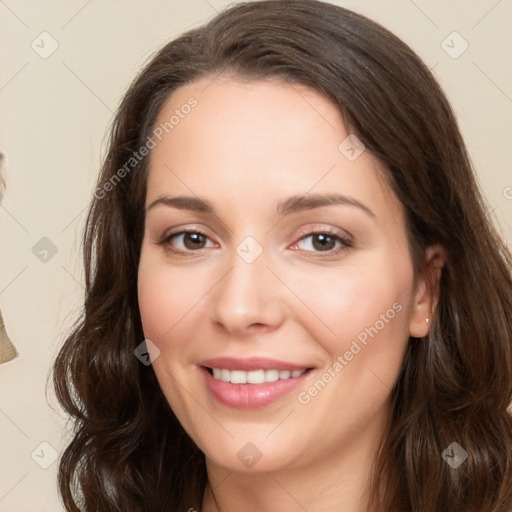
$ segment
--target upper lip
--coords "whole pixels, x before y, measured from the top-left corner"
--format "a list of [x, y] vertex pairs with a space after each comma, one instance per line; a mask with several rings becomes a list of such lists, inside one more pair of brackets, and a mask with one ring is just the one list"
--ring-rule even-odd
[[205, 360], [199, 363], [199, 365], [210, 368], [234, 370], [244, 371], [265, 370], [275, 369], [280, 370], [288, 370], [292, 371], [297, 370], [302, 370], [311, 368], [311, 366], [283, 361], [262, 357], [241, 358], [227, 357], [219, 357]]

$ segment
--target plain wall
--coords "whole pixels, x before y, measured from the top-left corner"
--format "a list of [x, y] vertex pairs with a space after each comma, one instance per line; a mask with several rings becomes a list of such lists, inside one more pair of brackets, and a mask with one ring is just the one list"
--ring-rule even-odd
[[[56, 488], [56, 465], [52, 448], [58, 454], [64, 447], [65, 418], [50, 408], [44, 393], [50, 365], [80, 307], [82, 275], [79, 246], [80, 235], [100, 164], [107, 129], [123, 92], [149, 55], [178, 34], [203, 22], [230, 3], [222, 0], [82, 1], [51, 0], [46, 2], [9, 0], [0, 4], [0, 147], [8, 156], [7, 194], [0, 210], [0, 305], [9, 334], [20, 356], [0, 368], [0, 509], [4, 512], [62, 511]], [[418, 0], [350, 0], [333, 2], [349, 7], [383, 24], [410, 45], [432, 69], [452, 102], [490, 208], [508, 243], [512, 243], [512, 178], [510, 158], [512, 115], [512, 33], [510, 29], [512, 2], [491, 0], [470, 1]], [[464, 46], [463, 38], [469, 46], [458, 58], [453, 58]], [[41, 261], [41, 250], [48, 250], [47, 261]], [[58, 43], [57, 51], [48, 56], [53, 44]], [[49, 392], [48, 401], [55, 405], [53, 394]]]

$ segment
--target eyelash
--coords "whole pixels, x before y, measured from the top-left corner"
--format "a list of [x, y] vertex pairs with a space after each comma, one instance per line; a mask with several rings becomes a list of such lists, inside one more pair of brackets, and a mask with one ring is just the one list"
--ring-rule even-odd
[[[309, 257], [317, 258], [321, 258], [338, 255], [354, 246], [353, 245], [353, 241], [348, 238], [343, 237], [327, 229], [320, 229], [318, 230], [312, 231], [302, 236], [298, 241], [293, 244], [294, 247], [300, 242], [312, 236], [319, 235], [325, 235], [331, 237], [336, 242], [341, 243], [342, 246], [335, 250], [321, 251], [313, 251], [303, 250], [303, 252], [310, 253]], [[164, 235], [161, 240], [156, 244], [165, 246], [165, 250], [177, 255], [184, 256], [190, 256], [192, 253], [200, 251], [202, 249], [183, 251], [173, 248], [170, 242], [173, 238], [181, 235], [192, 234], [198, 234], [203, 236], [208, 239], [210, 238], [207, 234], [199, 229], [195, 229], [191, 230], [183, 230]]]

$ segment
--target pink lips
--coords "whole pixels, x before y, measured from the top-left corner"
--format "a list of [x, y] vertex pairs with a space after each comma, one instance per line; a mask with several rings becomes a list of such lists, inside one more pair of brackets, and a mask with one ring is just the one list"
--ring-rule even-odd
[[245, 371], [264, 370], [308, 370], [307, 366], [264, 358], [237, 359], [237, 358], [222, 357], [205, 360], [199, 363], [207, 388], [214, 398], [223, 404], [231, 407], [248, 409], [264, 407], [277, 401], [290, 393], [302, 384], [310, 372], [306, 371], [298, 377], [258, 384], [234, 384], [214, 378], [208, 369], [214, 368]]
[[240, 359], [228, 357], [221, 357], [206, 360], [199, 363], [202, 366], [213, 368], [248, 371], [261, 369], [265, 370], [269, 369], [286, 370], [290, 370], [290, 371], [307, 369], [309, 366], [295, 364], [266, 358], [257, 357], [246, 359]]

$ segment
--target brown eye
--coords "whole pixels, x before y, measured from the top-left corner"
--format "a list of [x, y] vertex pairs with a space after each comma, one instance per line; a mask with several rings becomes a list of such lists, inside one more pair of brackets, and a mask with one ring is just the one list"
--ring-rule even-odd
[[178, 236], [183, 236], [183, 243], [186, 248], [191, 250], [203, 248], [206, 241], [206, 237], [200, 233], [194, 232], [188, 232]]
[[321, 233], [313, 235], [313, 242], [312, 244], [314, 248], [320, 251], [329, 250], [333, 249], [336, 245], [336, 241], [334, 237]]
[[327, 233], [318, 232], [314, 233], [311, 233], [301, 238], [296, 245], [298, 248], [307, 252], [326, 252], [335, 253], [351, 246], [349, 241], [333, 233]]
[[165, 236], [160, 242], [167, 250], [180, 254], [185, 254], [197, 251], [209, 247], [213, 247], [215, 246], [206, 234], [196, 231], [190, 230], [192, 231], [182, 231]]

